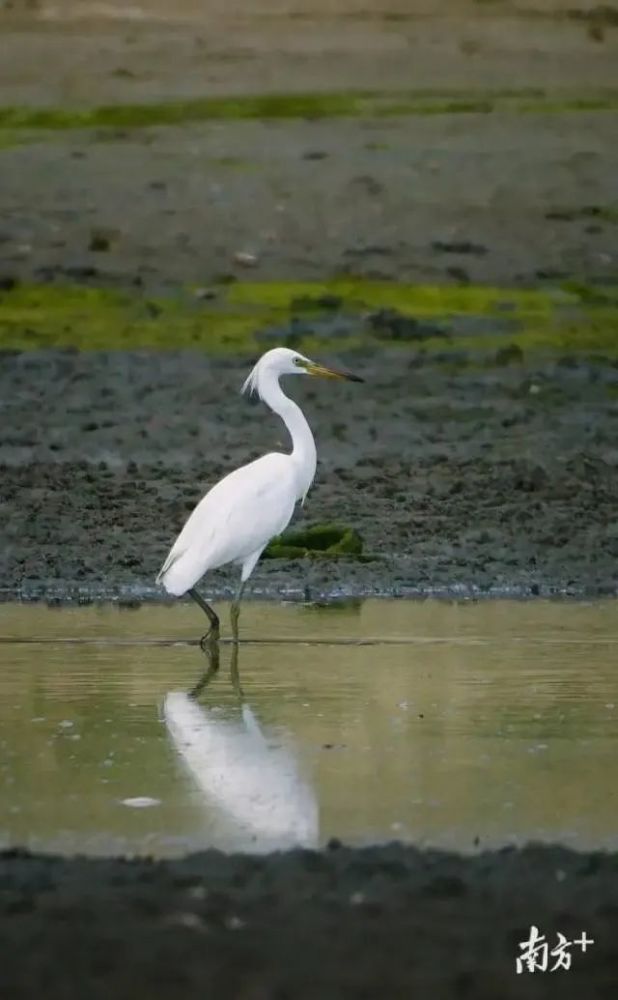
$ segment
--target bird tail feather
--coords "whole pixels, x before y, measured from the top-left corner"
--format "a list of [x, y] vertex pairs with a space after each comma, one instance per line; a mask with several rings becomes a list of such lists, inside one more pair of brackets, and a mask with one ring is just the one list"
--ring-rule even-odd
[[172, 566], [177, 560], [182, 552], [172, 549], [168, 555], [156, 578], [156, 583], [164, 582], [164, 578], [166, 574]]

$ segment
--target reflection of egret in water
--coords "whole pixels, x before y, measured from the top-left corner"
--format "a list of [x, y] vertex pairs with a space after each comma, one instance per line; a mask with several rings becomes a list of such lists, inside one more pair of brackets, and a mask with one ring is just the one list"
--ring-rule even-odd
[[212, 711], [198, 704], [197, 697], [212, 680], [219, 667], [219, 645], [211, 642], [204, 649], [210, 666], [192, 692], [169, 692], [164, 699], [164, 720], [175, 747], [198, 787], [215, 829], [223, 823], [228, 829], [226, 846], [268, 850], [296, 845], [313, 846], [317, 844], [319, 827], [317, 802], [310, 786], [300, 778], [296, 762], [289, 748], [270, 745], [249, 705], [244, 701], [238, 671], [238, 644], [232, 647], [231, 674], [233, 686], [240, 700], [240, 717], [234, 720], [218, 718]]

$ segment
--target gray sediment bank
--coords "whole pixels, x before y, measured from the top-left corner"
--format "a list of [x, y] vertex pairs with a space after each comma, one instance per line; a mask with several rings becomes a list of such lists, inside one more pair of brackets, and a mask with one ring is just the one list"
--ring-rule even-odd
[[[355, 528], [364, 542], [362, 557], [262, 560], [251, 580], [250, 595], [310, 600], [349, 595], [450, 596], [608, 595], [618, 590], [618, 470], [616, 444], [616, 367], [608, 360], [497, 367], [434, 364], [420, 354], [363, 352], [345, 360], [367, 379], [363, 386], [295, 379], [288, 384], [315, 429], [319, 456], [317, 480], [294, 524], [334, 522]], [[227, 472], [266, 451], [288, 448], [286, 429], [262, 405], [251, 406], [237, 394], [249, 363], [191, 353], [108, 352], [83, 354], [56, 350], [5, 354], [0, 374], [4, 416], [0, 429], [2, 516], [0, 558], [3, 599], [151, 599], [162, 596], [153, 579], [186, 515], [209, 486]], [[237, 578], [233, 566], [209, 575], [204, 587], [211, 596], [229, 596]]]
[[[490, 998], [610, 998], [618, 978], [618, 863], [615, 855], [575, 853], [559, 847], [537, 846], [468, 857], [398, 846], [352, 850], [333, 844], [325, 852], [297, 851], [260, 858], [207, 852], [176, 861], [58, 859], [16, 851], [0, 853], [0, 940], [3, 994], [16, 1000], [39, 996], [65, 1000], [114, 996], [122, 1000], [156, 1000], [163, 997], [290, 998], [297, 1000], [423, 996]], [[553, 950], [561, 932], [569, 943], [585, 935], [591, 942], [584, 952], [576, 943], [567, 948], [571, 966], [551, 972], [558, 955], [547, 956], [547, 971], [517, 972], [516, 963], [534, 924]]]

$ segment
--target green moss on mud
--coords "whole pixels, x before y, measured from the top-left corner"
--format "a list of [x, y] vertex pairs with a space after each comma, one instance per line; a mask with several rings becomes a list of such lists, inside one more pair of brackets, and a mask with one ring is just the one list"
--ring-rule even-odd
[[333, 280], [325, 283], [307, 282], [239, 282], [231, 285], [228, 294], [229, 302], [238, 305], [248, 304], [287, 311], [295, 301], [314, 302], [319, 312], [319, 300], [326, 296], [340, 299], [343, 307], [351, 311], [390, 308], [411, 315], [432, 316], [456, 313], [471, 315], [490, 315], [497, 311], [515, 309], [529, 313], [548, 312], [551, 308], [551, 297], [545, 292], [538, 290], [507, 290], [490, 286], [453, 286], [449, 285], [421, 286], [351, 277]]
[[256, 318], [248, 313], [205, 309], [190, 297], [145, 299], [122, 294], [111, 290], [76, 286], [17, 286], [14, 290], [0, 294], [0, 347], [11, 349], [54, 347], [72, 347], [82, 350], [102, 350], [152, 348], [197, 348], [216, 352], [248, 350], [251, 344]]
[[[307, 353], [344, 352], [360, 347], [397, 348], [431, 353], [462, 352], [493, 362], [505, 346], [523, 353], [604, 355], [618, 358], [618, 287], [597, 288], [578, 283], [547, 290], [505, 289], [481, 286], [416, 286], [349, 278], [322, 283], [298, 282], [240, 282], [218, 287], [214, 298], [201, 302], [188, 290], [173, 297], [143, 298], [106, 289], [79, 286], [21, 285], [0, 293], [0, 348], [16, 350], [49, 347], [68, 347], [82, 350], [171, 349], [194, 349], [216, 354], [253, 355], [278, 343], [288, 343]], [[423, 333], [416, 338], [414, 328], [403, 340], [375, 328], [366, 318], [381, 311], [417, 320]], [[347, 333], [340, 333], [339, 318], [346, 318]], [[291, 328], [293, 316], [302, 321]]]
[[332, 524], [319, 524], [300, 530], [288, 531], [272, 540], [266, 548], [263, 558], [273, 559], [278, 558], [292, 559], [310, 557], [335, 557], [344, 555], [357, 557], [362, 555], [363, 545], [361, 537], [354, 528]]
[[103, 105], [88, 108], [32, 107], [0, 107], [0, 129], [23, 130], [126, 129], [159, 126], [174, 126], [194, 122], [229, 120], [257, 120], [352, 117], [391, 117], [395, 116], [488, 113], [495, 111], [519, 113], [556, 113], [617, 110], [618, 92], [610, 90], [547, 93], [527, 88], [519, 90], [474, 91], [428, 90], [383, 92], [353, 91], [200, 98], [153, 103]]

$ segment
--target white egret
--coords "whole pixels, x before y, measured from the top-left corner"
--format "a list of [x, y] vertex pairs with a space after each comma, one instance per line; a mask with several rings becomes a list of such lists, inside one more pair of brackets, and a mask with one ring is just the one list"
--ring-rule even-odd
[[205, 638], [219, 639], [219, 619], [215, 612], [194, 587], [206, 572], [232, 562], [241, 565], [241, 579], [231, 610], [233, 634], [237, 640], [239, 607], [244, 587], [262, 552], [270, 540], [284, 530], [290, 521], [297, 501], [304, 501], [316, 472], [316, 447], [311, 429], [299, 406], [284, 394], [278, 380], [282, 375], [313, 375], [362, 382], [360, 377], [319, 365], [295, 351], [287, 348], [277, 348], [264, 353], [243, 384], [242, 392], [256, 393], [284, 421], [292, 441], [292, 453], [270, 453], [233, 471], [216, 484], [201, 500], [190, 515], [156, 578], [170, 595], [179, 596], [188, 593], [209, 617], [210, 629]]

